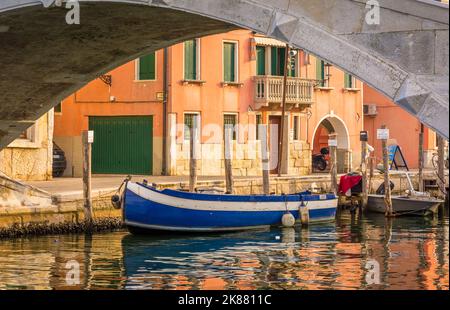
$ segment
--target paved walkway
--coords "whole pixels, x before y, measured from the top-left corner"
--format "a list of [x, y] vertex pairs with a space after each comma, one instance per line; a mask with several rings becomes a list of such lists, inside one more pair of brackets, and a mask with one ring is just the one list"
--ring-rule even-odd
[[[50, 181], [33, 181], [23, 182], [25, 183], [41, 189], [52, 194], [68, 194], [81, 192], [83, 188], [82, 178], [67, 178], [63, 177], [61, 178], [56, 178]], [[126, 175], [110, 175], [108, 176], [94, 176], [92, 179], [92, 191], [99, 190], [105, 191], [117, 189], [126, 177]], [[189, 176], [133, 176], [132, 180], [140, 181], [144, 179], [150, 183], [165, 184], [175, 184], [189, 181]], [[198, 181], [220, 181], [224, 180], [224, 176], [199, 176]], [[235, 179], [251, 179], [258, 178], [260, 177], [235, 177]]]
[[[80, 194], [83, 188], [82, 179], [80, 178], [56, 178], [50, 181], [35, 181], [23, 182], [39, 188], [52, 194], [61, 195]], [[112, 191], [118, 188], [123, 180], [125, 179], [126, 175], [103, 175], [101, 176], [93, 176], [92, 181], [92, 188], [93, 192], [98, 191]], [[166, 184], [172, 184], [188, 182], [189, 178], [188, 176], [133, 176], [133, 180], [141, 181], [142, 179], [146, 179], [149, 183]], [[317, 174], [301, 176], [282, 176], [282, 178], [302, 178], [306, 179], [313, 178], [315, 179], [320, 178], [326, 179], [330, 177], [329, 174], [323, 174], [317, 173]], [[199, 176], [198, 181], [224, 181], [224, 176]], [[234, 177], [235, 180], [252, 179], [262, 178], [259, 176], [246, 176], [244, 177]], [[430, 175], [431, 171], [425, 171], [426, 175]], [[393, 174], [405, 172], [392, 171]], [[411, 171], [411, 173], [417, 173], [417, 171]]]

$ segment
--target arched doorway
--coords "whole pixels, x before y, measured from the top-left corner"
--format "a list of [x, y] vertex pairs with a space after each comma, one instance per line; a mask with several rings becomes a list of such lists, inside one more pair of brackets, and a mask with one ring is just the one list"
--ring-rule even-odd
[[[343, 120], [336, 116], [328, 115], [322, 119], [316, 127], [313, 134], [313, 147], [312, 154], [319, 154], [322, 148], [327, 148], [328, 144], [329, 134], [333, 133], [337, 133], [337, 165], [338, 173], [345, 173], [351, 169], [350, 141], [349, 134], [346, 124]], [[327, 166], [327, 171], [329, 168]]]

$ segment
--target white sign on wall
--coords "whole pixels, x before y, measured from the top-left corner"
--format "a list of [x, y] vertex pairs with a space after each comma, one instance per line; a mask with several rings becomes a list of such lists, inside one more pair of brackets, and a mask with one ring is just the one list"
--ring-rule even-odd
[[87, 140], [89, 140], [86, 142], [90, 143], [94, 143], [94, 131], [90, 130], [89, 132], [88, 130], [88, 136]]
[[377, 129], [377, 139], [380, 140], [388, 140], [389, 138], [389, 129]]
[[331, 147], [337, 147], [338, 145], [338, 144], [336, 139], [332, 139], [334, 140], [328, 140], [328, 145]]

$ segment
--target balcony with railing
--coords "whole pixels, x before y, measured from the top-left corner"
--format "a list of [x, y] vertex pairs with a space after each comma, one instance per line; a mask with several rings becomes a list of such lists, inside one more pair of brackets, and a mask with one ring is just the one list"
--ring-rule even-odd
[[[283, 76], [254, 76], [255, 86], [255, 108], [259, 109], [262, 107], [267, 107], [271, 104], [282, 104], [283, 94]], [[298, 107], [302, 105], [311, 105], [313, 102], [314, 88], [317, 82], [315, 80], [293, 77], [288, 77], [287, 82], [286, 103]]]

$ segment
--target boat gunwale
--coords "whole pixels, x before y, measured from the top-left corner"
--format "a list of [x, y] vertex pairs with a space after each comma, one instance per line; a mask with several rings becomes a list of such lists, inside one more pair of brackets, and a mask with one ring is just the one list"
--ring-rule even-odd
[[262, 194], [250, 195], [240, 195], [195, 193], [187, 192], [171, 189], [167, 189], [160, 190], [154, 187], [138, 182], [130, 182], [149, 190], [164, 195], [188, 200], [209, 201], [241, 202], [292, 202], [325, 201], [339, 199], [334, 193], [320, 194], [311, 194], [308, 192], [301, 192], [296, 194], [278, 195], [266, 195]]

